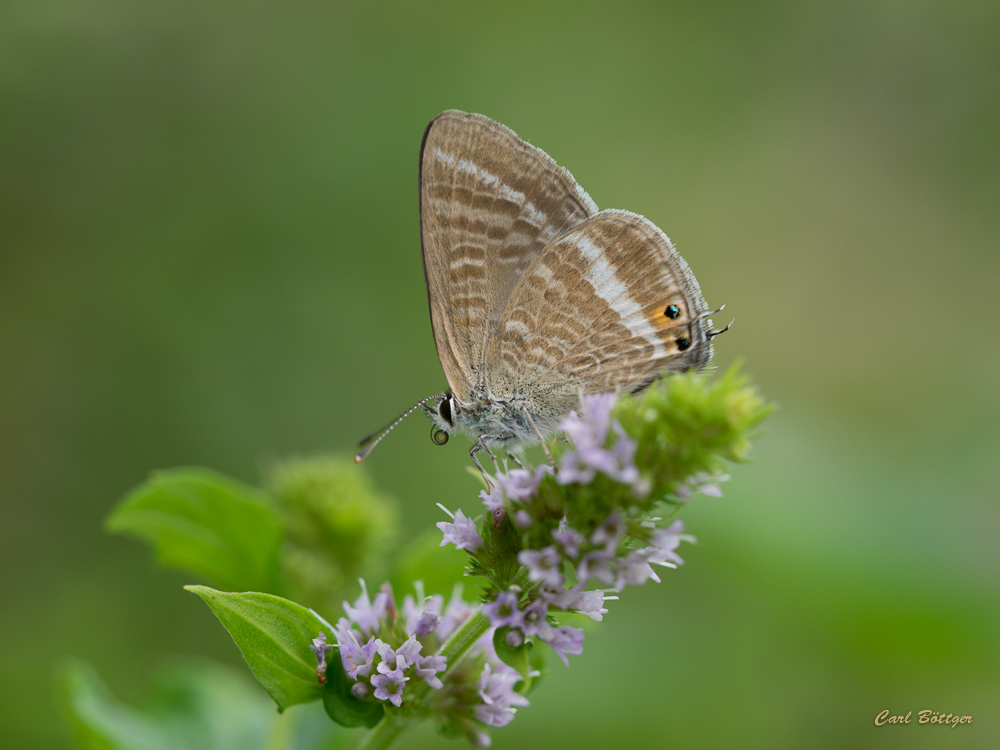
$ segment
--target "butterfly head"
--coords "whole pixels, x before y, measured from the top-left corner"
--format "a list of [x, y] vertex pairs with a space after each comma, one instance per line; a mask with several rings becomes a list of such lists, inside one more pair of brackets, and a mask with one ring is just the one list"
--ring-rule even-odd
[[[454, 404], [454, 399], [450, 391], [422, 399], [387, 426], [361, 440], [358, 445], [364, 448], [355, 457], [355, 462], [359, 463], [401, 422], [417, 409], [423, 407], [437, 427], [432, 434], [432, 438], [436, 444], [442, 445], [447, 442], [449, 429], [453, 426]], [[431, 402], [437, 402], [434, 406]]]
[[424, 403], [423, 407], [431, 421], [433, 426], [432, 435], [433, 442], [438, 445], [444, 445], [448, 441], [450, 433], [455, 430], [455, 418], [458, 412], [458, 405], [451, 391], [447, 391], [439, 397], [436, 403]]

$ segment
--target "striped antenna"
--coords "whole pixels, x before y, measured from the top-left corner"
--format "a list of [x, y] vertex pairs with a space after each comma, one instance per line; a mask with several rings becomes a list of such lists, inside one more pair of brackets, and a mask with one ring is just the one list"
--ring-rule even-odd
[[355, 462], [359, 463], [371, 453], [387, 434], [414, 411], [427, 403], [436, 399], [442, 399], [447, 396], [444, 394], [438, 394], [421, 400], [402, 414], [395, 420], [385, 427], [359, 441], [359, 446], [367, 446], [355, 456]]

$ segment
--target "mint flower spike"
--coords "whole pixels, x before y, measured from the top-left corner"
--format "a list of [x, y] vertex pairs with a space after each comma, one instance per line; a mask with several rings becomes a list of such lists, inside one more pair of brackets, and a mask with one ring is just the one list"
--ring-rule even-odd
[[[329, 682], [323, 700], [332, 719], [345, 719], [345, 726], [355, 726], [356, 717], [377, 715], [371, 747], [386, 747], [398, 731], [416, 717], [433, 718], [445, 730], [458, 731], [479, 747], [488, 747], [490, 740], [484, 729], [508, 724], [517, 708], [529, 704], [515, 689], [524, 676], [497, 658], [488, 618], [475, 607], [462, 599], [459, 585], [446, 605], [442, 596], [424, 596], [423, 585], [415, 584], [416, 596], [407, 596], [398, 610], [388, 584], [382, 585], [377, 603], [369, 600], [366, 585], [361, 581], [362, 595], [352, 604], [344, 602], [346, 617], [340, 618], [334, 631], [341, 653], [341, 663], [328, 664], [326, 669], [344, 669], [340, 678]], [[512, 616], [520, 617], [518, 595], [512, 591], [503, 600]], [[314, 653], [325, 655], [329, 648], [323, 635], [311, 642]], [[366, 631], [375, 609], [383, 614], [370, 632]], [[450, 660], [461, 661], [461, 668], [449, 672]], [[567, 636], [567, 651], [573, 653], [572, 635]], [[557, 635], [548, 622], [540, 626]], [[526, 576], [520, 577], [518, 586], [528, 582]], [[361, 638], [367, 634], [369, 640], [361, 646]]]
[[528, 692], [538, 674], [537, 651], [527, 658], [532, 643], [546, 643], [564, 664], [583, 652], [584, 630], [559, 621], [567, 613], [603, 622], [611, 592], [661, 579], [658, 571], [683, 565], [679, 544], [694, 541], [674, 513], [695, 492], [717, 497], [727, 463], [746, 459], [750, 433], [769, 410], [746, 381], [733, 370], [715, 381], [683, 374], [652, 385], [644, 395], [619, 400], [614, 393], [587, 395], [559, 427], [568, 439], [551, 445], [554, 466], [525, 466], [498, 472], [479, 497], [488, 511], [471, 520], [460, 508], [439, 524], [443, 545], [452, 544], [469, 553], [468, 575], [484, 578], [482, 604], [477, 610], [456, 591], [445, 605], [444, 596], [425, 597], [419, 586], [416, 598], [405, 597], [400, 613], [384, 590], [372, 602], [364, 591], [334, 628], [348, 680], [357, 677], [349, 692], [362, 704], [372, 705], [385, 716], [373, 732], [370, 748], [385, 748], [411, 718], [432, 716], [445, 732], [460, 733], [479, 748], [490, 745], [487, 729], [505, 726], [528, 701], [516, 688]]

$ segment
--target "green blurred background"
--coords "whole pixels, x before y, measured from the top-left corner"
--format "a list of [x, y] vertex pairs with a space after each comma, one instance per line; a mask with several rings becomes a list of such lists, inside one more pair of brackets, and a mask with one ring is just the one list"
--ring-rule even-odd
[[[1000, 407], [997, 285], [1000, 279], [1000, 12], [997, 2], [772, 2], [460, 3], [42, 1], [0, 8], [0, 631], [0, 730], [9, 748], [68, 746], [54, 698], [53, 672], [72, 653], [92, 663], [124, 702], [139, 702], [154, 667], [177, 655], [205, 654], [239, 666], [238, 652], [201, 602], [179, 588], [190, 578], [157, 570], [146, 547], [102, 533], [102, 520], [120, 497], [157, 467], [206, 465], [253, 483], [273, 458], [352, 449], [353, 441], [444, 384], [432, 341], [420, 260], [416, 189], [418, 144], [427, 121], [447, 107], [481, 112], [510, 126], [572, 171], [599, 205], [643, 212], [668, 233], [694, 269], [710, 305], [726, 302], [737, 323], [717, 344], [720, 368], [742, 358], [768, 398], [779, 401], [749, 466], [737, 467], [723, 499], [696, 498], [683, 515], [700, 544], [686, 550], [687, 565], [658, 584], [628, 591], [566, 671], [561, 665], [510, 727], [495, 732], [495, 747], [933, 747], [996, 747], [1000, 742]], [[441, 519], [435, 501], [472, 508], [476, 490], [463, 441], [435, 448], [425, 421], [414, 417], [365, 464], [381, 488], [401, 499], [407, 537]], [[873, 726], [880, 710], [970, 714], [975, 723], [960, 728]], [[400, 746], [437, 746], [435, 734], [424, 729]]]

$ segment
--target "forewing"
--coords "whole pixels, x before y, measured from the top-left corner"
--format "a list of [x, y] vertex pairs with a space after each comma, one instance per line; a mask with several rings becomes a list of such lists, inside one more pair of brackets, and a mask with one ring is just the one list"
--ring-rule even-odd
[[702, 367], [711, 359], [710, 322], [702, 317], [707, 309], [696, 280], [662, 231], [645, 218], [626, 211], [604, 210], [548, 245], [524, 272], [490, 340], [487, 355], [487, 383], [494, 397], [545, 395], [539, 402], [556, 403], [555, 394], [566, 396], [619, 389], [626, 392], [641, 390], [661, 373]]
[[420, 158], [420, 206], [423, 258], [435, 344], [448, 381], [457, 398], [463, 402], [482, 373], [484, 348], [523, 272], [547, 244], [596, 213], [596, 206], [569, 173], [540, 150], [521, 140], [512, 130], [481, 115], [449, 111], [432, 120], [425, 133]]

